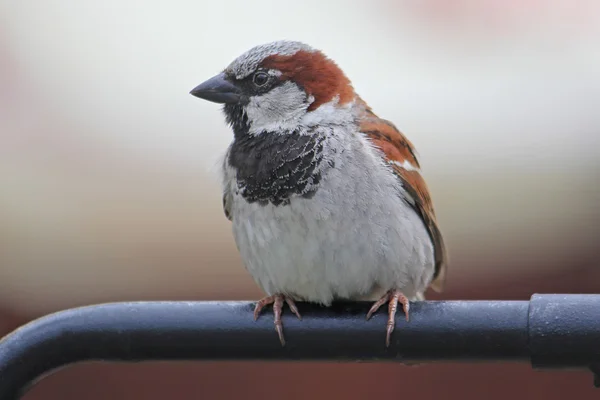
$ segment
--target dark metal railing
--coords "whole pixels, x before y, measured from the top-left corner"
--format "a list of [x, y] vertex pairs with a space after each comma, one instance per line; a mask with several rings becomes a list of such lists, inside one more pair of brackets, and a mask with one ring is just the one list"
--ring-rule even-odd
[[273, 316], [266, 312], [255, 322], [252, 317], [253, 302], [140, 302], [103, 304], [67, 310], [42, 317], [14, 331], [0, 341], [0, 400], [19, 399], [27, 389], [43, 376], [58, 368], [72, 363], [95, 360], [126, 362], [153, 360], [321, 360], [424, 363], [430, 361], [515, 361], [530, 362], [535, 369], [556, 368], [585, 368], [594, 371], [596, 387], [600, 386], [600, 295], [533, 295], [530, 301], [429, 301], [412, 303], [410, 323], [398, 317], [390, 348], [385, 347], [386, 312], [380, 312], [367, 322], [364, 318], [371, 303], [338, 303], [328, 308], [305, 303], [297, 303], [303, 318], [300, 322], [286, 308], [283, 320], [287, 344], [282, 348], [273, 326]]

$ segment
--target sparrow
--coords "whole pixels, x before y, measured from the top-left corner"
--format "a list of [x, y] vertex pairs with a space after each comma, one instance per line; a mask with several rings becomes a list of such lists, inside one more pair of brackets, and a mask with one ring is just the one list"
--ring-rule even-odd
[[301, 319], [295, 301], [308, 301], [328, 306], [335, 300], [370, 300], [374, 302], [366, 316], [367, 320], [384, 304], [389, 304], [385, 344], [389, 347], [395, 324], [395, 315], [400, 302], [408, 322], [410, 302], [424, 299], [424, 293], [429, 287], [439, 292], [443, 289], [446, 273], [446, 251], [427, 186], [420, 172], [420, 166], [413, 144], [390, 122], [376, 115], [371, 108], [355, 91], [350, 81], [338, 65], [321, 51], [301, 42], [284, 40], [258, 45], [239, 56], [220, 73], [197, 86], [189, 93], [199, 98], [222, 104], [226, 121], [233, 131], [233, 140], [226, 151], [220, 168], [222, 175], [222, 202], [225, 215], [231, 222], [235, 243], [247, 270], [267, 296], [258, 301], [254, 310], [255, 321], [265, 306], [273, 304], [274, 322], [281, 344], [285, 345], [281, 315], [285, 302], [296, 316]]

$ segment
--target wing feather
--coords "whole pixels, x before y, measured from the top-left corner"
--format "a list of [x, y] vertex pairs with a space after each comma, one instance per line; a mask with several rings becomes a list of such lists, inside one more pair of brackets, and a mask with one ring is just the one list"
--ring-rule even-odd
[[421, 218], [431, 238], [434, 248], [435, 270], [431, 288], [439, 292], [442, 291], [445, 281], [447, 262], [447, 254], [442, 234], [438, 226], [432, 200], [427, 185], [420, 172], [420, 166], [412, 143], [390, 122], [375, 115], [365, 103], [365, 116], [361, 119], [360, 128], [361, 132], [366, 135], [376, 147], [380, 149], [384, 158], [401, 181], [404, 188], [410, 198], [406, 200]]

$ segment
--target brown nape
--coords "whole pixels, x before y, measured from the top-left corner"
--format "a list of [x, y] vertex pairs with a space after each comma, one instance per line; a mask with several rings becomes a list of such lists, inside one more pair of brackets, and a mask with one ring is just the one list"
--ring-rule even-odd
[[349, 80], [335, 63], [320, 52], [309, 52], [301, 50], [290, 56], [283, 56], [275, 55], [267, 57], [261, 65], [266, 68], [279, 70], [282, 74], [282, 79], [286, 79], [292, 80], [304, 88], [307, 93], [315, 98], [315, 101], [309, 106], [308, 110], [311, 111], [332, 100], [335, 96], [339, 96], [339, 104], [344, 104], [350, 102], [354, 97], [354, 91]]

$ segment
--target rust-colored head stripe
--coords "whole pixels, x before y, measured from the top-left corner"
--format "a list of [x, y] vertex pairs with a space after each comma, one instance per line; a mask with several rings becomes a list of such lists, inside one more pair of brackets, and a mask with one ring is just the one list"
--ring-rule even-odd
[[321, 105], [330, 101], [336, 96], [339, 96], [339, 104], [344, 104], [350, 102], [354, 97], [354, 91], [349, 80], [335, 63], [319, 51], [311, 52], [302, 50], [290, 56], [273, 55], [268, 57], [262, 62], [262, 66], [266, 68], [279, 70], [282, 74], [281, 78], [292, 80], [302, 87], [309, 94], [313, 96], [315, 100], [308, 108], [309, 111], [316, 109]]

